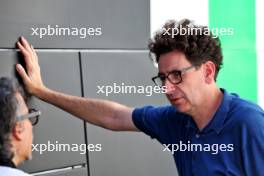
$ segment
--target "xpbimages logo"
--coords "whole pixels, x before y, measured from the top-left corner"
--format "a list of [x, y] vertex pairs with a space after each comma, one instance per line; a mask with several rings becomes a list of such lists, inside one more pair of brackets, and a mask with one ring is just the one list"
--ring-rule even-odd
[[119, 84], [117, 83], [113, 83], [113, 85], [99, 85], [97, 86], [98, 90], [97, 89], [97, 94], [105, 94], [103, 95], [108, 96], [111, 94], [145, 94], [145, 96], [151, 96], [155, 93], [158, 94], [162, 94], [166, 93], [166, 86], [161, 87], [157, 86], [147, 86], [137, 85], [139, 86], [131, 85], [127, 85], [124, 83]]
[[32, 33], [31, 34], [32, 36], [36, 36], [40, 38], [43, 38], [49, 36], [74, 36], [78, 37], [82, 39], [86, 38], [88, 36], [98, 36], [102, 35], [102, 28], [98, 27], [88, 27], [90, 28], [84, 27], [61, 27], [58, 25], [53, 26], [49, 25], [45, 26], [47, 27], [32, 27], [31, 29]]
[[195, 26], [192, 21], [192, 23], [189, 24], [185, 26], [180, 25], [182, 24], [176, 23], [174, 28], [163, 28], [163, 35], [168, 35], [172, 37], [173, 38], [178, 35], [211, 35], [211, 33], [214, 38], [221, 36], [233, 36], [235, 31], [233, 27], [212, 27], [212, 28], [201, 26]]
[[198, 144], [194, 144], [189, 141], [188, 140], [187, 144], [180, 141], [179, 143], [175, 144], [163, 144], [164, 148], [163, 151], [168, 151], [173, 154], [177, 152], [191, 151], [193, 152], [202, 151], [209, 152], [215, 155], [216, 154], [217, 154], [220, 152], [229, 152], [234, 151], [234, 147], [233, 144]]
[[37, 152], [42, 155], [43, 154], [47, 152], [78, 152], [81, 154], [85, 154], [87, 150], [90, 152], [98, 151], [102, 151], [102, 144], [87, 144], [89, 145], [83, 144], [70, 144], [60, 143], [57, 141], [54, 142], [48, 141], [46, 145], [45, 143], [39, 144], [32, 144], [32, 150], [33, 152]]

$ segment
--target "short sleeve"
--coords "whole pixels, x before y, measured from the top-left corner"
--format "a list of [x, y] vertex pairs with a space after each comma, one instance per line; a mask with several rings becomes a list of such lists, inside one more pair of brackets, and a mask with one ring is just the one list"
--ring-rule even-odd
[[133, 122], [137, 128], [148, 135], [152, 138], [154, 138], [158, 139], [158, 136], [162, 135], [163, 132], [164, 134], [164, 129], [166, 129], [168, 119], [171, 114], [175, 112], [175, 108], [171, 106], [156, 107], [150, 106], [146, 106], [142, 108], [137, 108], [133, 111], [132, 116]]

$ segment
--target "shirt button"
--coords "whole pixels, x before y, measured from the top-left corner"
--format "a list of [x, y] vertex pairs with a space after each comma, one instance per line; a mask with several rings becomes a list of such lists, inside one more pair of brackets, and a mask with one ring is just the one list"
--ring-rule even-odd
[[200, 134], [197, 134], [195, 135], [197, 139], [198, 138], [200, 137]]

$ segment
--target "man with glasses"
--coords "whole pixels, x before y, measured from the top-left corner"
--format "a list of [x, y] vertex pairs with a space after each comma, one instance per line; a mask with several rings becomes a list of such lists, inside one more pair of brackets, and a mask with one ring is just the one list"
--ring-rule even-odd
[[0, 176], [26, 176], [29, 175], [20, 170], [16, 168], [19, 165], [26, 160], [31, 159], [32, 149], [31, 147], [33, 139], [32, 126], [37, 124], [40, 112], [33, 109], [29, 110], [25, 102], [23, 89], [15, 82], [11, 79], [4, 77], [0, 78]]
[[[150, 53], [155, 56], [154, 60], [158, 63], [159, 74], [152, 79], [157, 86], [166, 86], [166, 95], [171, 104], [170, 106], [156, 107], [148, 106], [134, 109], [118, 103], [104, 100], [85, 98], [68, 95], [51, 90], [43, 85], [37, 55], [33, 47], [22, 37], [17, 43], [24, 57], [26, 64], [26, 70], [18, 63], [16, 67], [23, 80], [28, 92], [92, 124], [116, 131], [141, 131], [156, 139], [172, 152], [180, 175], [238, 175], [256, 176], [263, 174], [262, 168], [264, 164], [264, 112], [260, 107], [218, 87], [216, 83], [217, 76], [222, 64], [222, 51], [219, 39], [208, 31], [208, 27], [193, 25], [190, 20], [183, 20], [179, 22], [170, 21], [156, 34], [149, 44]], [[187, 146], [184, 151], [177, 148], [180, 144]], [[184, 34], [178, 30], [185, 30]]]

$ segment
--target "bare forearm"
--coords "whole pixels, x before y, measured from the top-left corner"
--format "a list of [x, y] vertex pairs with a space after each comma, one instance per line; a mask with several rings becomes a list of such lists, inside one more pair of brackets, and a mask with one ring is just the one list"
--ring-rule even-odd
[[58, 107], [72, 114], [73, 115], [90, 123], [107, 129], [116, 130], [120, 131], [125, 130], [125, 131], [130, 130], [135, 131], [135, 128], [130, 128], [131, 124], [125, 120], [122, 123], [122, 118], [127, 118], [127, 116], [132, 116], [132, 108], [110, 101], [106, 100], [94, 99], [80, 97], [68, 95], [45, 88], [44, 90], [38, 91], [37, 96], [41, 99]]

